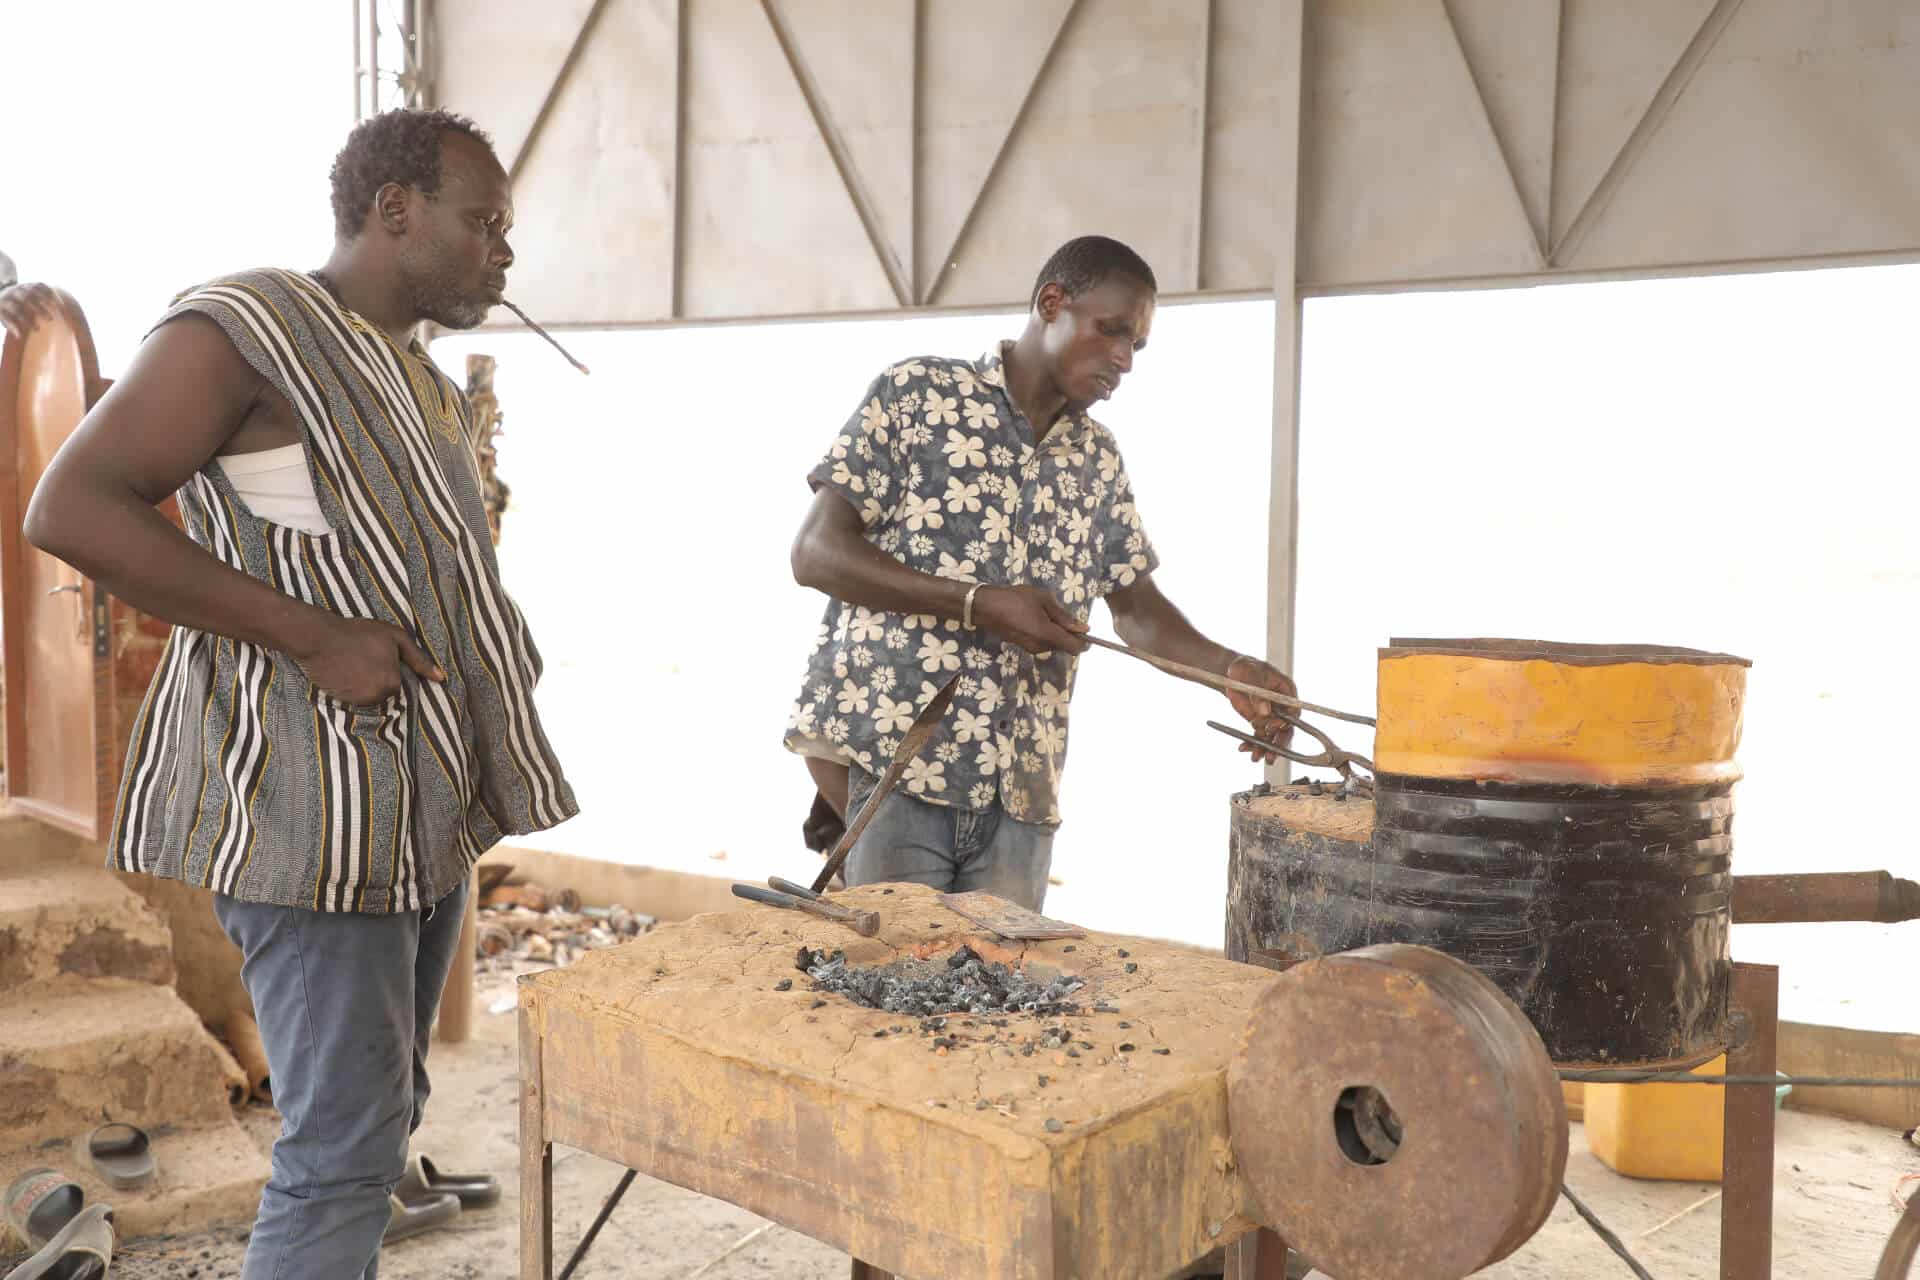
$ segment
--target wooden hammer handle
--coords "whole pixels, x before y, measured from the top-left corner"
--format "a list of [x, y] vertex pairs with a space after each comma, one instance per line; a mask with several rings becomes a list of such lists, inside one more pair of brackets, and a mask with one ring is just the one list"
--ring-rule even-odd
[[766, 905], [800, 910], [847, 927], [864, 936], [871, 937], [877, 933], [879, 921], [877, 913], [858, 911], [821, 900], [810, 899], [753, 885], [733, 884], [732, 891], [735, 896]]

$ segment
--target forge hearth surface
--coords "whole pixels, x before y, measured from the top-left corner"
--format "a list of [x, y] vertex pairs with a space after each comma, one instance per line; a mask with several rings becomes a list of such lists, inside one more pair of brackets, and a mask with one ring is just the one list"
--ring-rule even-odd
[[1070, 973], [1046, 973], [1038, 963], [1016, 965], [984, 958], [971, 946], [963, 944], [944, 956], [899, 959], [873, 968], [849, 965], [842, 950], [826, 955], [803, 945], [796, 964], [810, 978], [815, 991], [840, 995], [863, 1007], [920, 1016], [945, 1028], [948, 1015], [972, 1015], [995, 1018], [994, 1026], [1009, 1027], [1011, 1017], [1029, 1018], [1081, 1014], [1081, 1004], [1071, 998], [1086, 987], [1085, 979]]
[[740, 1054], [927, 1111], [966, 1112], [1045, 1137], [1050, 1117], [1067, 1133], [1146, 1101], [1180, 1079], [1224, 1070], [1267, 973], [1172, 945], [1116, 935], [1043, 942], [1005, 942], [943, 906], [937, 893], [910, 884], [843, 891], [834, 900], [882, 914], [879, 935], [866, 940], [836, 925], [791, 911], [757, 907], [698, 916], [529, 981], [592, 990], [598, 1001], [696, 1042], [715, 1054]]
[[[757, 907], [699, 916], [522, 982], [523, 1033], [533, 1044], [546, 1140], [582, 1148], [742, 1206], [899, 1274], [1061, 1277], [1171, 1274], [1251, 1226], [1229, 1136], [1226, 1075], [1254, 1002], [1275, 975], [1171, 944], [1101, 933], [1075, 939], [1007, 944], [942, 905], [938, 893], [917, 885], [851, 889], [834, 900], [882, 915], [873, 939], [794, 911]], [[898, 1010], [856, 1004], [857, 994], [886, 1003], [891, 992]]]

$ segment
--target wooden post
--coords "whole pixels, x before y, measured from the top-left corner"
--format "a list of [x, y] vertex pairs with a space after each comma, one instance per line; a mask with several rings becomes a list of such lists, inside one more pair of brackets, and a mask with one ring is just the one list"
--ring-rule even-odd
[[856, 1258], [852, 1260], [851, 1271], [851, 1280], [895, 1280], [892, 1275]]
[[519, 1068], [520, 1112], [519, 1135], [521, 1162], [519, 1194], [521, 1255], [520, 1280], [553, 1280], [552, 1202], [552, 1146], [545, 1135], [542, 1072], [542, 1032], [536, 1012], [523, 995], [519, 1010]]
[[465, 914], [459, 940], [442, 993], [436, 1038], [447, 1043], [465, 1042], [471, 1035], [477, 951], [477, 915], [479, 891], [477, 871], [472, 875], [466, 897]]
[[[1729, 1085], [1724, 1092], [1723, 1187], [1720, 1275], [1723, 1280], [1769, 1280], [1771, 1273], [1775, 1115], [1773, 1088]], [[1743, 1022], [1744, 1039], [1727, 1053], [1727, 1074], [1773, 1076], [1776, 1070], [1778, 967], [1735, 962], [1730, 1002]]]

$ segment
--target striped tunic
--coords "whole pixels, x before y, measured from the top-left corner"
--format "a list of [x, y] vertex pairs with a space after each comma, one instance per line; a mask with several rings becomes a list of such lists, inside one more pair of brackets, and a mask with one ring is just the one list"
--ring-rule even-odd
[[327, 911], [378, 913], [420, 910], [463, 882], [475, 860], [501, 838], [554, 826], [578, 809], [539, 723], [531, 696], [542, 666], [524, 620], [500, 584], [471, 447], [465, 398], [414, 343], [406, 352], [303, 274], [268, 269], [223, 278], [183, 294], [161, 323], [191, 311], [214, 319], [247, 362], [290, 402], [301, 422], [317, 500], [331, 530], [312, 536], [253, 516], [219, 466], [210, 461], [177, 494], [188, 534], [222, 562], [331, 613], [401, 625], [449, 675], [443, 685], [406, 675], [403, 692], [377, 708], [346, 705], [311, 684], [300, 666], [284, 653], [187, 628], [175, 628], [133, 729], [110, 842], [110, 866], [197, 884], [243, 900]]

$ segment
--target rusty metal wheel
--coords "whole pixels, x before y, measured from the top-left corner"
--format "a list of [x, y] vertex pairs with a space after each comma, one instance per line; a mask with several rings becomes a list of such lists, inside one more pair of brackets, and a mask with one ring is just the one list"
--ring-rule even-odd
[[1875, 1273], [1874, 1280], [1909, 1280], [1916, 1257], [1920, 1257], [1920, 1191], [1908, 1201], [1906, 1210], [1890, 1236]]
[[1558, 1196], [1567, 1157], [1567, 1118], [1558, 1078], [1537, 1033], [1511, 1001], [1475, 970], [1430, 948], [1384, 944], [1307, 961], [1280, 975], [1256, 1004], [1227, 1078], [1234, 1158], [1252, 1193], [1256, 1215], [1320, 1268], [1344, 1280], [1459, 1280], [1511, 1254], [1545, 1222]]

